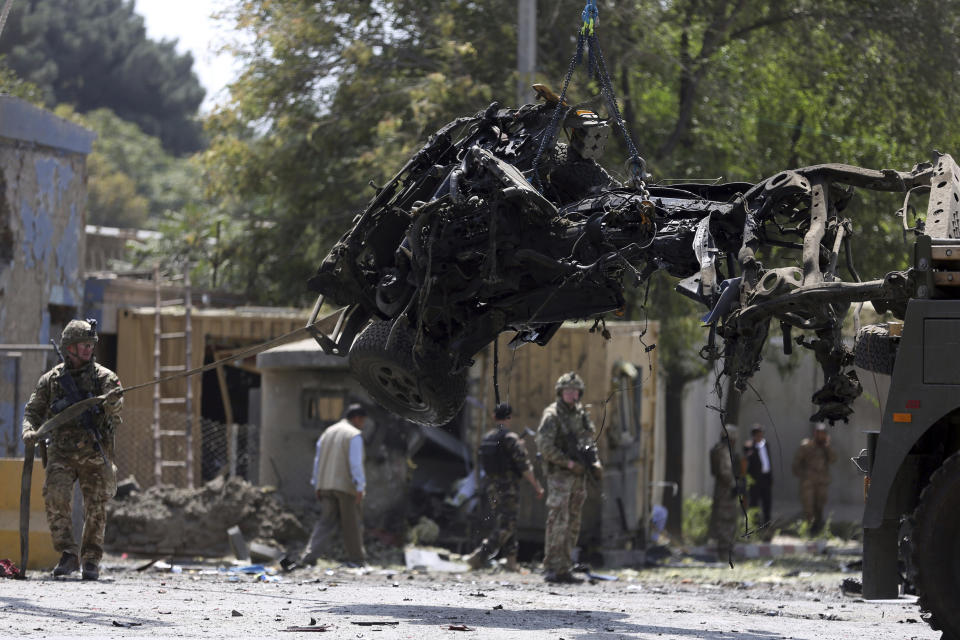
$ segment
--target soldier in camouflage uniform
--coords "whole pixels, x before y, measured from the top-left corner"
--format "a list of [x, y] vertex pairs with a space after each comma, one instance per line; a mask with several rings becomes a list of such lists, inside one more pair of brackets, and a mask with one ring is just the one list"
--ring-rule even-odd
[[586, 496], [586, 472], [598, 477], [603, 467], [595, 458], [587, 464], [587, 459], [581, 454], [594, 444], [594, 427], [580, 400], [585, 387], [581, 378], [574, 371], [561, 375], [555, 386], [557, 400], [544, 410], [536, 438], [537, 446], [546, 466], [548, 511], [545, 535], [545, 580], [549, 582], [578, 583], [583, 581], [572, 575], [572, 552], [579, 535], [582, 506]]
[[[740, 512], [737, 493], [740, 462], [736, 447], [737, 430], [735, 426], [728, 424], [721, 438], [710, 450], [710, 469], [715, 481], [709, 528], [709, 536], [717, 542], [717, 554], [722, 558], [726, 558], [732, 550], [737, 531]], [[730, 458], [733, 450], [733, 459]]]
[[831, 480], [830, 467], [838, 458], [830, 443], [830, 438], [824, 423], [819, 423], [815, 426], [812, 439], [804, 439], [795, 454], [792, 466], [793, 474], [800, 479], [800, 496], [806, 521], [810, 524], [810, 534], [818, 534], [824, 525], [823, 512], [827, 498], [829, 485]]
[[497, 425], [485, 434], [479, 450], [480, 463], [484, 471], [484, 487], [488, 509], [486, 520], [490, 533], [466, 560], [473, 570], [485, 566], [498, 552], [506, 558], [506, 568], [512, 572], [518, 569], [517, 561], [518, 541], [515, 534], [519, 505], [519, 478], [523, 478], [531, 484], [538, 500], [543, 497], [544, 492], [536, 478], [523, 443], [509, 427], [513, 411], [509, 404], [503, 403], [495, 407], [494, 416]]
[[[62, 554], [53, 576], [66, 576], [81, 568], [83, 580], [98, 580], [106, 520], [105, 506], [116, 490], [116, 471], [113, 465], [115, 431], [121, 422], [120, 413], [122, 400], [118, 392], [112, 396], [98, 409], [88, 410], [86, 419], [82, 416], [62, 426], [47, 436], [46, 480], [43, 489], [46, 512], [54, 546]], [[26, 442], [37, 440], [36, 432], [45, 421], [71, 404], [63, 376], [70, 375], [81, 398], [104, 394], [120, 387], [119, 380], [115, 373], [93, 361], [93, 351], [98, 340], [94, 321], [71, 320], [63, 330], [61, 340], [63, 362], [41, 376], [24, 410], [22, 438]], [[72, 530], [72, 497], [74, 481], [79, 483], [84, 505], [84, 523], [81, 543], [78, 549]]]

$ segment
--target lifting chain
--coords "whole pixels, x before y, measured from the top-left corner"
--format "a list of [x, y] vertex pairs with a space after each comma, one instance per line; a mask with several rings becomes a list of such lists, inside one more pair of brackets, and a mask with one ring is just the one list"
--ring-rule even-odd
[[595, 77], [600, 81], [602, 95], [606, 101], [608, 109], [624, 138], [629, 155], [630, 179], [632, 186], [646, 198], [648, 197], [645, 181], [648, 176], [646, 172], [646, 162], [640, 155], [624, 122], [606, 65], [596, 31], [599, 15], [596, 0], [587, 0], [581, 16], [582, 24], [578, 35], [576, 51], [569, 64], [557, 105], [552, 116], [550, 123], [543, 133], [533, 165], [533, 179], [538, 189], [543, 192], [539, 171], [540, 160], [548, 143], [552, 141], [563, 112], [570, 109], [564, 102], [575, 69], [582, 60], [584, 47], [588, 46], [588, 77]]

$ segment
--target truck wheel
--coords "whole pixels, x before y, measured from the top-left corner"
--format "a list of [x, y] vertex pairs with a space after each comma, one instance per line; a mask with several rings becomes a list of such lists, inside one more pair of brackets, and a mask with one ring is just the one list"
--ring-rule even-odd
[[427, 426], [439, 426], [452, 420], [465, 402], [467, 387], [467, 371], [451, 372], [449, 357], [424, 357], [414, 361], [413, 350], [415, 336], [411, 328], [403, 321], [398, 322], [394, 335], [390, 337], [392, 322], [375, 320], [356, 339], [349, 353], [349, 365], [355, 377], [376, 402], [399, 417]]
[[856, 336], [854, 350], [854, 364], [865, 370], [883, 374], [892, 374], [900, 338], [896, 336], [890, 336], [887, 324], [875, 324], [861, 327]]
[[913, 581], [918, 597], [919, 606], [931, 628], [943, 630], [943, 640], [960, 640], [960, 609], [957, 605], [957, 595], [960, 591], [960, 547], [957, 542], [960, 531], [960, 453], [954, 453], [931, 476], [929, 484], [924, 488], [913, 517], [912, 561]]

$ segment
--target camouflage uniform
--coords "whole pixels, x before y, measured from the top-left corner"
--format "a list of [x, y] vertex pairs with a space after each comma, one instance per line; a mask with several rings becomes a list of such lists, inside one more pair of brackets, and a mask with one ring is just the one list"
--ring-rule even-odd
[[731, 462], [730, 450], [726, 439], [722, 439], [710, 450], [710, 469], [715, 481], [709, 528], [709, 536], [717, 541], [717, 553], [723, 557], [732, 550], [739, 522], [740, 512], [737, 496], [737, 478], [734, 471], [740, 467], [738, 456]]
[[810, 522], [816, 532], [823, 523], [823, 510], [826, 504], [829, 484], [831, 480], [830, 473], [830, 465], [836, 461], [836, 454], [829, 444], [818, 444], [813, 440], [808, 438], [803, 440], [795, 455], [792, 466], [793, 474], [800, 479], [800, 496], [803, 507], [805, 519]]
[[499, 453], [504, 456], [501, 472], [487, 472], [484, 481], [484, 487], [488, 510], [485, 520], [490, 532], [471, 557], [484, 562], [495, 556], [498, 552], [505, 557], [514, 558], [517, 554], [519, 545], [516, 536], [516, 525], [519, 507], [519, 480], [526, 471], [533, 470], [523, 443], [516, 434], [501, 424], [499, 428], [488, 431], [484, 438], [484, 445], [494, 444], [499, 439]]
[[558, 575], [569, 574], [572, 568], [572, 551], [579, 536], [582, 508], [587, 493], [585, 472], [577, 473], [568, 469], [568, 463], [575, 458], [576, 452], [571, 450], [574, 442], [578, 445], [592, 444], [594, 439], [594, 427], [586, 411], [579, 402], [572, 408], [559, 399], [544, 410], [536, 439], [538, 449], [545, 463], [547, 480], [547, 495], [546, 504], [548, 511], [545, 535], [544, 569]]
[[[97, 429], [103, 450], [110, 463], [106, 465], [91, 436], [78, 420], [65, 424], [48, 436], [46, 478], [43, 489], [48, 523], [56, 551], [69, 553], [79, 557], [81, 561], [99, 564], [103, 551], [102, 547], [106, 521], [106, 504], [116, 491], [114, 459], [114, 434], [121, 421], [119, 413], [123, 401], [118, 393], [102, 404], [102, 411], [95, 412], [93, 422]], [[54, 416], [50, 407], [66, 396], [58, 378], [66, 365], [62, 363], [42, 375], [24, 410], [23, 432], [39, 429], [44, 422]], [[82, 396], [105, 394], [121, 385], [115, 373], [91, 360], [80, 368], [68, 370]], [[82, 540], [79, 551], [72, 532], [72, 493], [75, 480], [80, 484], [85, 513]]]

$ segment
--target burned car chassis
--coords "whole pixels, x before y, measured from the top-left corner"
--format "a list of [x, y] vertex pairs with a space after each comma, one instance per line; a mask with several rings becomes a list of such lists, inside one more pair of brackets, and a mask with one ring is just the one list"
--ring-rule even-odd
[[[309, 285], [320, 294], [309, 324], [316, 319], [325, 300], [346, 308], [331, 335], [313, 334], [325, 352], [349, 357], [352, 371], [374, 399], [397, 415], [425, 425], [441, 425], [454, 417], [466, 398], [466, 371], [473, 355], [506, 331], [516, 332], [510, 344], [547, 343], [565, 319], [597, 318], [624, 307], [624, 286], [641, 284], [661, 269], [680, 279], [678, 291], [705, 305], [708, 336], [702, 356], [723, 361], [723, 372], [742, 390], [758, 368], [771, 323], [783, 333], [785, 352], [796, 344], [814, 351], [826, 382], [811, 398], [818, 409], [810, 420], [846, 421], [861, 387], [853, 366], [893, 376], [880, 430], [868, 432], [868, 446], [857, 460], [869, 488], [864, 511], [863, 595], [867, 598], [896, 598], [900, 587], [900, 563], [906, 563], [927, 622], [948, 640], [960, 640], [960, 610], [955, 605], [960, 576], [960, 399], [960, 183], [960, 169], [948, 154], [903, 172], [829, 164], [784, 171], [758, 183], [645, 185], [640, 171], [628, 186], [619, 184], [597, 162], [606, 125], [593, 112], [563, 106], [561, 121], [568, 143], [559, 143], [551, 120], [557, 100], [545, 104], [505, 110], [495, 104], [473, 117], [456, 120], [440, 130], [376, 196], [324, 259]], [[912, 194], [929, 190], [928, 213], [916, 226], [912, 266], [863, 282], [856, 271], [852, 250], [852, 221], [842, 215], [856, 188], [906, 194], [902, 212], [905, 233]], [[841, 340], [841, 324], [851, 304], [863, 300], [904, 320], [902, 339], [887, 324], [863, 327], [852, 350]]]
[[[797, 343], [814, 350], [825, 375], [825, 385], [813, 398], [819, 409], [812, 420], [844, 420], [861, 388], [852, 369], [853, 356], [840, 340], [840, 324], [850, 303], [867, 300], [901, 315], [917, 284], [911, 270], [890, 273], [880, 280], [860, 282], [854, 266], [850, 242], [852, 223], [840, 215], [856, 188], [903, 193], [930, 183], [935, 166], [922, 163], [909, 172], [877, 171], [837, 163], [783, 171], [756, 184], [679, 184], [668, 186], [620, 185], [596, 161], [606, 125], [591, 111], [565, 107], [562, 125], [570, 142], [559, 143], [549, 124], [556, 102], [502, 110], [496, 103], [472, 118], [461, 118], [443, 127], [376, 196], [330, 252], [308, 284], [328, 302], [349, 308], [333, 336], [317, 336], [325, 352], [350, 356], [352, 370], [376, 400], [400, 416], [430, 426], [452, 420], [465, 398], [465, 370], [474, 355], [504, 331], [516, 332], [511, 344], [546, 343], [565, 319], [595, 318], [624, 307], [623, 287], [639, 284], [661, 269], [681, 279], [678, 289], [706, 306], [710, 335], [704, 356], [724, 358], [724, 370], [741, 389], [758, 367], [771, 321], [778, 322], [789, 350], [793, 329], [814, 333]], [[772, 247], [801, 266], [763, 267], [757, 254]], [[848, 282], [840, 279], [840, 265], [847, 267]], [[936, 162], [953, 164], [948, 155]]]

